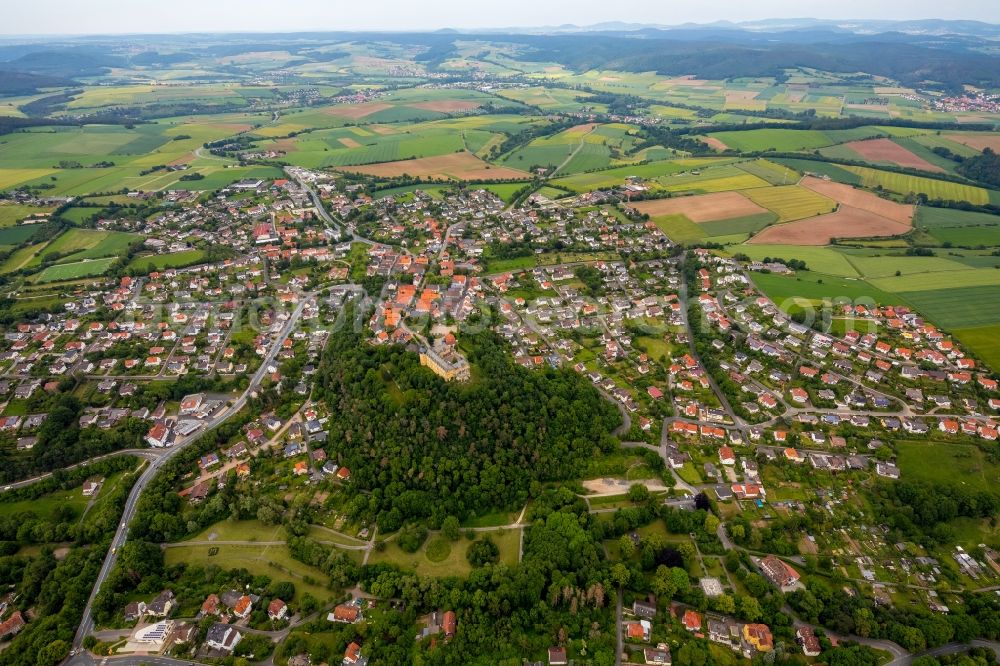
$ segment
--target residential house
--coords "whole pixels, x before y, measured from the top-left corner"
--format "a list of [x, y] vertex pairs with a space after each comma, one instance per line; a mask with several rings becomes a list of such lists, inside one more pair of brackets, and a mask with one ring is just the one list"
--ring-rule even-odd
[[800, 576], [796, 570], [782, 560], [773, 555], [769, 555], [760, 560], [758, 564], [763, 575], [773, 584], [778, 587], [784, 592], [789, 592], [796, 589]]
[[247, 617], [252, 613], [253, 600], [247, 595], [240, 596], [240, 598], [232, 608], [235, 616], [242, 619]]
[[267, 611], [269, 619], [275, 621], [284, 619], [287, 616], [288, 610], [287, 604], [280, 599], [276, 598], [269, 603]]
[[567, 652], [564, 647], [550, 647], [548, 650], [548, 662], [549, 666], [566, 666], [568, 663]]
[[821, 647], [819, 641], [811, 627], [803, 626], [798, 628], [796, 635], [797, 642], [802, 646], [805, 656], [810, 657], [817, 657], [821, 652]]
[[356, 606], [352, 604], [340, 604], [334, 608], [332, 612], [327, 615], [327, 620], [334, 622], [353, 624], [363, 619], [360, 609]]
[[239, 632], [233, 625], [219, 623], [215, 623], [209, 629], [206, 635], [205, 645], [211, 649], [231, 653], [243, 636]]
[[146, 610], [148, 614], [160, 617], [164, 617], [168, 616], [175, 605], [175, 596], [172, 590], [164, 590], [158, 595], [147, 605]]

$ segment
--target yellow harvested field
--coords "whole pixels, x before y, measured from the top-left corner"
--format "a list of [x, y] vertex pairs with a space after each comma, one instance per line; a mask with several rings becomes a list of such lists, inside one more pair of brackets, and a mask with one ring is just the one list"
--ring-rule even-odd
[[36, 168], [25, 168], [23, 169], [0, 169], [0, 189], [6, 189], [55, 173], [56, 169]]

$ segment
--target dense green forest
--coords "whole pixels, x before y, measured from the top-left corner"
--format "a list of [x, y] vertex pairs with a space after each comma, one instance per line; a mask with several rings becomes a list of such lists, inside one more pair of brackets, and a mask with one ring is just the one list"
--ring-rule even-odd
[[418, 356], [399, 347], [372, 347], [354, 330], [341, 330], [332, 336], [321, 367], [318, 394], [339, 417], [331, 422], [332, 454], [351, 469], [354, 486], [371, 494], [358, 494], [352, 505], [353, 514], [378, 517], [383, 530], [396, 530], [406, 521], [429, 518], [436, 525], [447, 515], [465, 516], [518, 507], [540, 491], [540, 483], [578, 476], [592, 458], [617, 446], [609, 432], [620, 423], [620, 414], [580, 376], [566, 369], [526, 370], [514, 364], [499, 340], [491, 332], [465, 336], [474, 349], [470, 358], [477, 371], [471, 384], [446, 383], [419, 365]]
[[983, 150], [982, 154], [963, 160], [956, 170], [967, 177], [995, 186], [1000, 186], [1000, 156], [988, 147]]

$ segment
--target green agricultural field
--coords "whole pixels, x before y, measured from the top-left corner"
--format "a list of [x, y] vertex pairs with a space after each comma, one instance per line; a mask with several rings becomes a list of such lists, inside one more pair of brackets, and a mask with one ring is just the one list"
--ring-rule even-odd
[[49, 241], [44, 241], [33, 245], [22, 248], [9, 256], [0, 266], [0, 274], [12, 273], [23, 268], [33, 261], [36, 257], [45, 247]]
[[59, 216], [63, 219], [73, 223], [77, 225], [81, 225], [90, 220], [93, 216], [102, 214], [104, 209], [92, 207], [72, 207], [62, 211]]
[[801, 307], [805, 303], [817, 304], [827, 302], [853, 302], [861, 300], [888, 305], [906, 304], [905, 300], [899, 296], [882, 291], [863, 280], [851, 279], [809, 271], [801, 271], [792, 276], [784, 276], [775, 274], [751, 273], [754, 284], [779, 306], [784, 305], [786, 310], [795, 306]]
[[935, 208], [921, 205], [917, 210], [914, 222], [915, 226], [921, 229], [932, 230], [938, 228], [962, 227], [971, 226], [1000, 226], [1000, 216], [983, 213], [941, 208]]
[[983, 188], [929, 178], [913, 176], [864, 167], [843, 166], [844, 169], [853, 173], [860, 177], [862, 186], [873, 188], [879, 187], [899, 194], [920, 193], [926, 194], [929, 198], [959, 201], [966, 201], [980, 206], [990, 202], [989, 192]]
[[800, 178], [800, 174], [786, 166], [778, 163], [762, 159], [737, 163], [737, 167], [760, 178], [773, 185], [790, 185], [798, 182]]
[[584, 142], [579, 147], [568, 162], [560, 169], [559, 174], [568, 174], [603, 168], [611, 164], [611, 154], [610, 150], [607, 146], [599, 144]]
[[36, 233], [40, 231], [40, 227], [32, 225], [26, 226], [17, 226], [0, 228], [0, 246], [14, 246], [19, 245], [33, 237]]
[[780, 222], [785, 222], [797, 220], [835, 211], [837, 207], [836, 202], [806, 188], [796, 185], [789, 185], [746, 190], [744, 194], [757, 204], [772, 211], [777, 214]]
[[928, 234], [943, 244], [946, 243], [958, 247], [994, 247], [1000, 245], [1000, 226], [991, 226], [989, 227], [963, 227], [939, 228], [931, 230]]
[[51, 213], [53, 209], [49, 207], [40, 207], [9, 203], [0, 204], [0, 228], [11, 226], [24, 219], [33, 217], [37, 215]]
[[670, 175], [693, 170], [700, 170], [712, 166], [731, 164], [734, 160], [730, 158], [691, 158], [647, 163], [616, 167], [591, 173], [578, 174], [553, 180], [551, 184], [577, 192], [584, 192], [596, 189], [610, 188], [622, 185], [628, 176], [657, 181]]
[[744, 171], [733, 165], [724, 165], [683, 173], [656, 179], [661, 188], [669, 192], [676, 192], [708, 193], [768, 187], [767, 181]]
[[577, 102], [576, 97], [589, 97], [588, 93], [573, 90], [538, 86], [534, 87], [503, 90], [497, 93], [502, 97], [528, 105], [538, 107], [544, 111], [569, 113], [581, 111], [587, 102]]
[[980, 153], [972, 148], [956, 141], [949, 140], [937, 134], [925, 134], [913, 138], [912, 141], [930, 149], [937, 147], [945, 148], [950, 151], [963, 157], [974, 157]]
[[[887, 254], [875, 254], [870, 256], [845, 253], [848, 260], [863, 277], [870, 278], [881, 278], [893, 276], [898, 272], [904, 276], [911, 276], [916, 274], [935, 273], [946, 271], [968, 271], [968, 267], [959, 262], [942, 257], [916, 257]], [[949, 279], [943, 276], [938, 279]]]
[[[994, 372], [1000, 372], [1000, 347], [997, 343], [1000, 338], [1000, 314], [996, 318], [998, 323], [990, 326], [981, 326], [969, 328], [957, 328], [950, 331], [958, 340], [962, 346], [970, 350], [991, 367]], [[1000, 295], [1000, 289], [993, 296]]]
[[940, 290], [944, 284], [951, 289], [969, 287], [1000, 286], [1000, 270], [990, 269], [967, 269], [965, 270], [953, 270], [946, 273], [916, 273], [912, 275], [904, 274], [900, 276], [877, 278], [872, 278], [871, 282], [884, 290], [899, 293], [904, 293]]
[[94, 259], [108, 257], [117, 257], [125, 254], [131, 244], [141, 239], [140, 235], [121, 232], [73, 228], [66, 231], [51, 242], [44, 251], [32, 260], [28, 265], [37, 265], [53, 254], [59, 254], [58, 263], [71, 263], [86, 259]]
[[503, 200], [508, 203], [512, 200], [515, 193], [523, 189], [525, 186], [519, 183], [507, 183], [509, 184], [499, 183], [501, 184], [484, 185], [483, 189], [491, 192]]
[[0, 191], [13, 188], [20, 185], [41, 179], [56, 172], [56, 169], [44, 168], [4, 168], [0, 167]]
[[722, 242], [718, 238], [735, 235], [755, 233], [776, 222], [778, 218], [774, 213], [762, 213], [756, 215], [699, 223], [698, 225], [707, 236], [715, 239], [715, 242]]
[[654, 224], [672, 241], [676, 243], [687, 243], [700, 241], [707, 236], [701, 225], [689, 220], [685, 215], [668, 215], [653, 218]]
[[105, 259], [88, 259], [74, 263], [54, 265], [45, 269], [34, 278], [35, 283], [43, 283], [70, 280], [86, 277], [90, 277], [102, 275], [119, 259], [116, 258], [109, 258]]
[[789, 167], [801, 173], [810, 173], [828, 177], [837, 182], [853, 185], [861, 185], [861, 178], [856, 174], [846, 170], [846, 167], [842, 167], [834, 164], [812, 160], [799, 159], [779, 158], [774, 161]]
[[897, 459], [902, 478], [964, 487], [973, 491], [986, 491], [994, 489], [1000, 480], [1000, 466], [990, 462], [984, 453], [977, 447], [973, 445], [919, 441], [902, 441], [896, 443]]
[[152, 255], [141, 255], [133, 257], [125, 269], [141, 272], [161, 271], [170, 268], [181, 268], [197, 264], [204, 261], [206, 254], [203, 250], [194, 249], [175, 253]]
[[266, 166], [219, 168], [218, 167], [196, 168], [195, 171], [201, 172], [206, 176], [203, 180], [191, 181], [180, 181], [177, 171], [169, 174], [169, 180], [159, 183], [155, 189], [179, 189], [208, 191], [220, 189], [240, 180], [252, 178], [269, 179], [281, 178], [284, 174], [280, 169]]
[[[1000, 324], [1000, 315], [995, 308], [983, 306], [1000, 302], [1000, 284], [976, 286], [940, 288], [942, 284], [951, 284], [955, 272], [944, 274], [929, 274], [927, 284], [932, 284], [936, 287], [918, 291], [900, 291], [899, 295], [914, 306], [918, 311], [939, 326], [949, 330], [967, 329]], [[974, 272], [991, 274], [1000, 272], [994, 269], [980, 269]], [[997, 343], [995, 337], [990, 344], [995, 348]]]
[[823, 132], [814, 130], [768, 129], [740, 131], [714, 132], [710, 136], [723, 142], [728, 147], [741, 152], [768, 151], [790, 152], [817, 149], [830, 145], [834, 142]]
[[747, 244], [732, 248], [731, 252], [740, 252], [755, 260], [761, 260], [766, 257], [779, 257], [787, 260], [798, 259], [805, 261], [809, 270], [830, 275], [858, 278], [858, 272], [847, 259], [844, 254], [833, 249], [823, 247], [783, 245]]

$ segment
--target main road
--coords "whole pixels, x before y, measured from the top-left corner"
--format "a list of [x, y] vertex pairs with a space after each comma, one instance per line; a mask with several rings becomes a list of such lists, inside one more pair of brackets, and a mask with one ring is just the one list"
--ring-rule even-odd
[[[306, 303], [313, 294], [303, 296], [273, 342], [271, 348], [252, 377], [247, 389], [232, 403], [221, 410], [209, 420], [198, 431], [176, 441], [174, 445], [151, 463], [136, 482], [130, 493], [119, 525], [89, 598], [73, 643], [74, 650], [81, 650], [84, 638], [93, 630], [92, 606], [97, 595], [116, 563], [119, 549], [127, 542], [129, 526], [135, 515], [137, 504], [142, 493], [161, 468], [180, 451], [203, 435], [221, 424], [244, 407], [250, 395], [260, 384], [268, 373], [266, 368], [277, 356], [285, 339], [290, 335], [302, 313]], [[90, 663], [73, 659], [70, 663]]]

